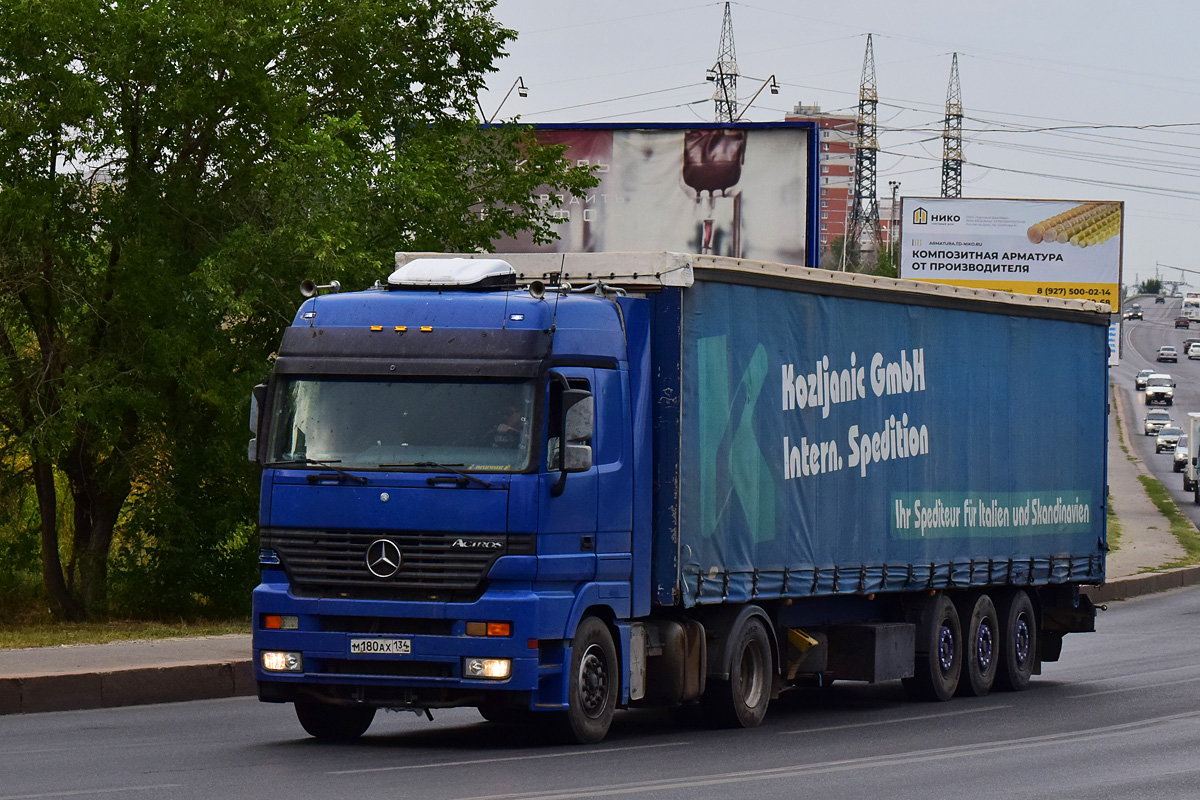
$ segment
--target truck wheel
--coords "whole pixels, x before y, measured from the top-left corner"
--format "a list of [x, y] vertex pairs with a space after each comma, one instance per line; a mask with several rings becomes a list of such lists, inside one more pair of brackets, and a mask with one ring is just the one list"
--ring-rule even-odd
[[955, 694], [960, 678], [962, 662], [962, 641], [960, 621], [954, 605], [944, 594], [938, 594], [927, 600], [917, 627], [914, 676], [902, 680], [905, 691], [914, 699], [929, 701], [947, 701]]
[[345, 706], [315, 701], [296, 701], [294, 705], [297, 718], [306, 732], [319, 739], [344, 741], [358, 738], [368, 729], [376, 713], [376, 708], [367, 706]]
[[1038, 628], [1032, 603], [1024, 590], [1018, 590], [1001, 601], [998, 616], [1001, 622], [1002, 645], [995, 684], [998, 689], [1006, 691], [1019, 691], [1026, 688], [1032, 676], [1036, 660]]
[[604, 622], [594, 617], [585, 617], [581, 622], [572, 641], [572, 655], [569, 674], [568, 701], [565, 724], [567, 738], [581, 744], [592, 744], [602, 741], [609, 730], [615, 709], [619, 685], [618, 676], [619, 665], [612, 636]]
[[998, 619], [994, 604], [986, 594], [964, 596], [956, 608], [963, 623], [964, 659], [957, 695], [984, 697], [992, 688], [998, 668], [1000, 641]]
[[728, 680], [710, 680], [701, 701], [706, 720], [715, 726], [733, 728], [739, 727], [750, 728], [759, 726], [765, 717], [771, 696], [773, 677], [771, 646], [765, 626], [759, 617], [751, 616], [745, 618], [739, 629], [730, 632], [730, 676]]

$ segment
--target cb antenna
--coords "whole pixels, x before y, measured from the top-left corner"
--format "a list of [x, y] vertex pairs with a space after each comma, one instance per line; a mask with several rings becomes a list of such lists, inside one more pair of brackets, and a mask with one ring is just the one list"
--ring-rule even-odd
[[553, 341], [553, 336], [556, 329], [556, 321], [558, 304], [563, 292], [565, 285], [563, 279], [565, 271], [565, 253], [562, 253], [560, 261], [560, 267], [556, 282], [558, 286], [552, 317], [550, 329], [551, 337], [551, 345]]

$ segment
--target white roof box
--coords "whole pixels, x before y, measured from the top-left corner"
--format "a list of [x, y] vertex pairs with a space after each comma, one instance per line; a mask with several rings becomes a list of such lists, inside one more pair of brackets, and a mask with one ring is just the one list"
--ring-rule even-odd
[[388, 278], [388, 289], [411, 288], [474, 288], [513, 287], [516, 282], [516, 272], [508, 262], [499, 259], [437, 258], [419, 258], [407, 262], [394, 271]]

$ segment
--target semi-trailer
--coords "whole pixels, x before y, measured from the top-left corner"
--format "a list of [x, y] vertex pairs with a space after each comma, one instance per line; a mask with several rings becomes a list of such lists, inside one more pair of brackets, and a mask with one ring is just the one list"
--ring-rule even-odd
[[772, 699], [790, 687], [846, 681], [900, 681], [911, 696], [929, 700], [1024, 688], [1045, 662], [1058, 659], [1064, 634], [1094, 629], [1095, 608], [1079, 587], [1105, 581], [1108, 306], [710, 256], [664, 253], [399, 255], [395, 272], [364, 292], [310, 285], [253, 404], [251, 457], [261, 463], [260, 584], [253, 592], [255, 672], [261, 701], [293, 703], [302, 727], [317, 738], [353, 738], [365, 732], [379, 708], [414, 710], [474, 706], [488, 721], [555, 726], [576, 742], [600, 742], [618, 708], [677, 706], [681, 717], [734, 728], [759, 725]]

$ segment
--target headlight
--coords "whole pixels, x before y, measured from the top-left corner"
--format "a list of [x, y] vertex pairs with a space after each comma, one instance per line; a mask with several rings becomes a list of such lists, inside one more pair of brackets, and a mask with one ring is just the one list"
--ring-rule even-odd
[[463, 663], [463, 677], [503, 680], [509, 678], [511, 673], [511, 659], [506, 659], [464, 658]]
[[303, 672], [302, 655], [298, 652], [276, 651], [263, 651], [261, 658], [263, 669], [272, 672]]

